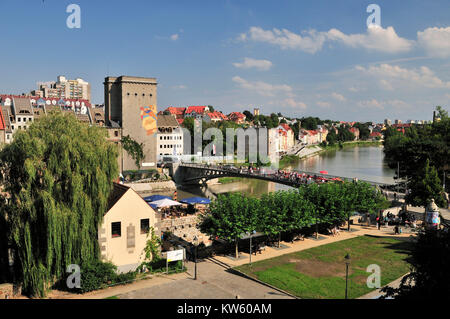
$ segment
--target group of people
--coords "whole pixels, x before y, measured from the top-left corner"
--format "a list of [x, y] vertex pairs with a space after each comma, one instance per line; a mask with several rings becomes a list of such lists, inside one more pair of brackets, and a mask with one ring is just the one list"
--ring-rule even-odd
[[333, 228], [329, 230], [329, 231], [333, 237], [340, 235], [340, 228], [338, 226], [334, 226]]
[[332, 180], [321, 176], [313, 175], [309, 175], [305, 173], [301, 173], [293, 171], [289, 171], [279, 170], [275, 172], [274, 176], [278, 179], [282, 179], [297, 183], [298, 184], [324, 183], [329, 181]]

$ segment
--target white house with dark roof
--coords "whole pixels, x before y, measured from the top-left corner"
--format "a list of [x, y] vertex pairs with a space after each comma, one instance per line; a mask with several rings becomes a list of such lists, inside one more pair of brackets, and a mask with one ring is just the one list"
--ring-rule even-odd
[[141, 264], [144, 259], [143, 251], [146, 245], [148, 232], [151, 226], [155, 230], [155, 234], [159, 236], [160, 232], [157, 226], [157, 221], [156, 214], [152, 207], [139, 195], [132, 189], [122, 184], [114, 183], [114, 187], [108, 202], [108, 209], [104, 216], [103, 221], [99, 228], [98, 237], [101, 255], [102, 260], [111, 262], [118, 267], [118, 272], [123, 272], [134, 271]]

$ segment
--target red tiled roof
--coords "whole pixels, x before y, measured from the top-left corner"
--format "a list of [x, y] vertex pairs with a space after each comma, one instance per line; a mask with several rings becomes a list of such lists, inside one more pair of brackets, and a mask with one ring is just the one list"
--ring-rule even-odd
[[383, 135], [379, 132], [372, 132], [370, 135], [370, 137], [374, 137], [381, 136]]
[[229, 118], [233, 120], [241, 120], [239, 119], [245, 120], [246, 116], [243, 114], [239, 112], [233, 112], [229, 114], [228, 117]]
[[178, 123], [181, 125], [184, 121], [184, 119], [177, 119]]
[[187, 108], [181, 107], [169, 107], [164, 111], [169, 111], [171, 114], [176, 115], [183, 115], [185, 113], [186, 109]]
[[280, 126], [281, 126], [287, 131], [292, 131], [292, 130], [289, 126], [289, 125], [285, 123], [281, 123]]
[[197, 114], [201, 114], [205, 113], [205, 110], [206, 106], [190, 106], [186, 109], [185, 114], [189, 114], [193, 112], [196, 112]]
[[222, 113], [217, 111], [214, 112], [208, 113], [206, 114], [212, 119], [218, 119], [225, 120], [225, 122], [229, 118]]

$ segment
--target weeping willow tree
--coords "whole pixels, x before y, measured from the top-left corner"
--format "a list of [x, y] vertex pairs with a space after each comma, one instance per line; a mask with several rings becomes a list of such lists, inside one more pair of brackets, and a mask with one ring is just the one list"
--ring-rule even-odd
[[99, 258], [98, 227], [107, 208], [107, 201], [112, 188], [112, 182], [118, 176], [117, 155], [117, 146], [106, 141], [106, 132], [100, 128], [80, 123], [73, 115], [64, 115], [59, 112], [42, 118], [31, 125], [28, 130], [16, 132], [12, 143], [0, 150], [0, 164], [1, 180], [4, 190], [10, 197], [9, 201], [2, 200], [0, 210], [7, 221], [7, 231], [10, 244], [15, 254], [14, 264], [16, 277], [22, 284], [23, 291], [31, 295], [42, 297], [53, 283], [64, 276], [67, 266], [71, 264], [81, 264]]

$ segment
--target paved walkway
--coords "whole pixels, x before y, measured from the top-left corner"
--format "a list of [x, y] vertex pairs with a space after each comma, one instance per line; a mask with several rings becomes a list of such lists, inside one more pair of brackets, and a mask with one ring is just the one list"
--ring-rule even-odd
[[[383, 227], [379, 230], [374, 226], [369, 227], [360, 225], [351, 225], [352, 232], [349, 232], [341, 230], [340, 235], [336, 236], [328, 236], [321, 234], [320, 237], [324, 237], [325, 239], [318, 240], [307, 238], [303, 241], [297, 241], [293, 243], [282, 242], [283, 246], [287, 246], [289, 248], [279, 249], [268, 247], [260, 254], [252, 254], [252, 262], [254, 262], [279, 256], [300, 251], [334, 242], [366, 235], [383, 236], [403, 239], [407, 239], [413, 234], [409, 233], [405, 233], [394, 235], [393, 226]], [[244, 252], [240, 252], [240, 258], [237, 260], [231, 257], [221, 256], [217, 256], [214, 258], [233, 267], [249, 263], [249, 254]]]
[[[122, 299], [151, 299], [155, 298], [170, 299], [259, 299], [292, 298], [292, 296], [250, 279], [228, 272], [229, 268], [248, 263], [249, 255], [241, 251], [239, 260], [234, 260], [229, 257], [219, 256], [197, 263], [197, 273], [198, 279], [194, 281], [194, 262], [187, 263], [188, 272], [179, 274], [155, 276], [149, 279], [126, 285], [113, 287], [100, 291], [89, 293], [82, 296], [76, 295], [59, 296], [63, 298], [99, 299], [116, 296]], [[383, 228], [379, 231], [374, 226], [368, 227], [360, 225], [352, 225], [353, 232], [341, 231], [340, 235], [334, 237], [321, 235], [326, 238], [321, 240], [307, 239], [290, 244], [283, 241], [283, 245], [289, 247], [281, 250], [269, 247], [262, 254], [252, 255], [252, 262], [266, 259], [338, 241], [365, 235], [371, 235], [393, 237], [407, 240], [412, 234], [405, 233], [395, 236], [392, 227]]]
[[[384, 287], [381, 288], [376, 290], [369, 293], [358, 298], [356, 299], [378, 299], [382, 296], [384, 295], [381, 291]], [[385, 287], [388, 286], [393, 288], [397, 288], [400, 286], [401, 280], [402, 280], [404, 276], [401, 277], [385, 286]]]

